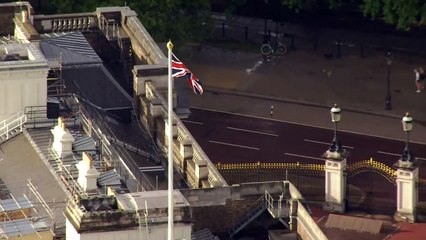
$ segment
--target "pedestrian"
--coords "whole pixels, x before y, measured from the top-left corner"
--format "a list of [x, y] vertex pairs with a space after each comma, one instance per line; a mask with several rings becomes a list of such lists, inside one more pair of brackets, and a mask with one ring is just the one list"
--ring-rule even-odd
[[425, 83], [425, 76], [426, 78], [424, 70], [422, 67], [419, 67], [419, 77], [421, 85], [421, 89], [423, 92]]
[[423, 86], [420, 74], [420, 70], [418, 69], [414, 69], [415, 76], [416, 92], [419, 93], [422, 91], [422, 86]]
[[273, 117], [274, 106], [272, 105], [271, 104], [270, 111], [270, 117]]

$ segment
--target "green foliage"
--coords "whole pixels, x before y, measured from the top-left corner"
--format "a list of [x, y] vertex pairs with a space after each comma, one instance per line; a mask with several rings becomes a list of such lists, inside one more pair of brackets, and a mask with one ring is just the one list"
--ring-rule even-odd
[[211, 27], [212, 25], [210, 17], [210, 4], [208, 0], [187, 1], [183, 0], [146, 0], [135, 3], [134, 8], [131, 4], [131, 7], [137, 11], [142, 23], [156, 40], [161, 41], [165, 41], [172, 38], [174, 42], [179, 41], [186, 42], [202, 40], [210, 36]]
[[[282, 4], [288, 6], [291, 10], [292, 8], [295, 12], [299, 12], [302, 10], [310, 10], [315, 8], [313, 7], [317, 4], [320, 4], [315, 0], [282, 0]], [[334, 9], [338, 7], [341, 4], [342, 0], [325, 0], [327, 3], [330, 9]]]
[[231, 0], [228, 6], [225, 10], [225, 14], [227, 18], [229, 18], [235, 13], [237, 9], [241, 7], [247, 3], [247, 0]]
[[[374, 19], [379, 18], [383, 18], [386, 23], [393, 24], [399, 29], [409, 30], [413, 26], [426, 24], [426, 2], [423, 0], [363, 0], [360, 6], [363, 12], [364, 16], [368, 16]], [[282, 4], [287, 6], [297, 12], [314, 9], [314, 5], [322, 2], [326, 2], [330, 9], [336, 9], [344, 0], [326, 0], [322, 1], [312, 0], [282, 0]], [[352, 0], [345, 0], [348, 1], [354, 1]]]
[[300, 12], [300, 10], [306, 9], [310, 9], [310, 7], [309, 7], [312, 3], [312, 1], [310, 0], [282, 0], [283, 5], [285, 5], [292, 9], [296, 12]]
[[164, 41], [171, 39], [175, 42], [183, 42], [200, 41], [209, 37], [212, 29], [212, 23], [210, 17], [210, 2], [207, 0], [188, 1], [184, 0], [145, 0], [141, 1], [129, 0], [103, 0], [99, 1], [95, 0], [51, 0], [50, 2], [53, 6], [56, 13], [89, 12], [95, 11], [96, 7], [111, 6], [123, 6], [126, 4], [132, 9], [138, 13], [138, 16], [144, 26], [156, 41]]
[[377, 18], [382, 17], [386, 23], [394, 24], [398, 27], [396, 28], [408, 30], [414, 25], [420, 25], [425, 24], [426, 18], [426, 3], [422, 0], [363, 0], [362, 10], [365, 16], [370, 16], [373, 18]]

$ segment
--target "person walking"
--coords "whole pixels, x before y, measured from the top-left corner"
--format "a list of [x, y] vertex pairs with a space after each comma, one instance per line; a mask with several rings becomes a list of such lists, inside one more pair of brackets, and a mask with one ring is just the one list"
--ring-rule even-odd
[[421, 87], [422, 92], [424, 90], [425, 80], [425, 76], [426, 78], [424, 70], [422, 67], [419, 67], [419, 76]]
[[418, 69], [414, 69], [415, 76], [415, 80], [416, 88], [417, 89], [416, 92], [419, 93], [423, 90], [424, 87], [423, 86], [420, 72], [420, 68]]

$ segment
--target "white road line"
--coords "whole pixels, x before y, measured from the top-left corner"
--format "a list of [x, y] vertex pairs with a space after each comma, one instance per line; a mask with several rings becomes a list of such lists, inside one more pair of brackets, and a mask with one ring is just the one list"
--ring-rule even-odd
[[[326, 145], [331, 145], [331, 143], [329, 142], [324, 142], [308, 139], [304, 139], [304, 141], [309, 142], [321, 144]], [[354, 149], [354, 147], [345, 145], [342, 146], [345, 148]]]
[[182, 120], [180, 121], [194, 124], [202, 125], [205, 123], [194, 121], [186, 120]]
[[296, 154], [292, 153], [283, 153], [286, 155], [300, 157], [304, 158], [317, 160], [324, 161], [326, 160], [322, 158], [309, 156]]
[[[402, 156], [402, 153], [396, 154], [398, 153], [393, 153], [381, 151], [377, 151], [377, 153], [389, 155], [396, 156]], [[422, 157], [416, 157], [417, 161], [418, 160], [426, 161], [426, 158]]]
[[230, 146], [243, 148], [248, 149], [255, 150], [259, 151], [260, 149], [258, 148], [246, 146], [234, 144], [221, 142], [215, 141], [209, 141], [209, 142], [218, 144]]
[[377, 153], [378, 153], [389, 155], [396, 156], [400, 156], [403, 154], [399, 154], [387, 152], [381, 151], [377, 151]]
[[260, 134], [276, 137], [278, 137], [278, 135], [276, 134], [269, 133], [257, 131], [245, 129], [231, 127], [227, 127], [227, 129], [229, 129], [233, 130], [246, 132]]
[[[190, 108], [202, 110], [206, 111], [223, 113], [230, 114], [238, 116], [248, 117], [253, 118], [265, 120], [277, 122], [293, 124], [295, 125], [312, 127], [321, 129], [332, 130], [331, 128], [315, 125], [310, 124], [306, 124], [298, 122], [289, 121], [285, 120], [268, 118], [269, 117], [263, 117], [252, 115], [247, 114], [230, 112], [228, 111], [218, 110], [207, 108], [192, 106], [190, 106]], [[348, 130], [339, 129], [339, 132], [343, 132], [348, 133], [365, 136], [375, 137], [385, 139], [400, 141], [405, 141], [402, 139], [390, 137], [387, 137], [379, 135], [352, 131]], [[414, 141], [410, 140], [410, 142], [423, 145], [426, 143], [422, 142]]]

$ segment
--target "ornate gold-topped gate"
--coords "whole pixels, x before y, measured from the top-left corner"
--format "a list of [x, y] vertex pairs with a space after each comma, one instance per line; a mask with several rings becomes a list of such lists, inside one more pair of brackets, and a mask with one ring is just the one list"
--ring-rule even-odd
[[[239, 163], [227, 164], [219, 163], [215, 166], [225, 179], [229, 185], [247, 182], [256, 182], [289, 180], [296, 186], [306, 199], [316, 201], [324, 201], [325, 189], [325, 168], [324, 164], [307, 164], [298, 162], [294, 163], [267, 163], [257, 162], [255, 163]], [[347, 188], [346, 197], [348, 210], [353, 210], [374, 211], [378, 206], [378, 212], [386, 213], [392, 211], [395, 207], [395, 195], [396, 189], [395, 185], [396, 171], [386, 164], [371, 159], [356, 162], [349, 164], [346, 170]], [[371, 204], [377, 200], [378, 204]]]

